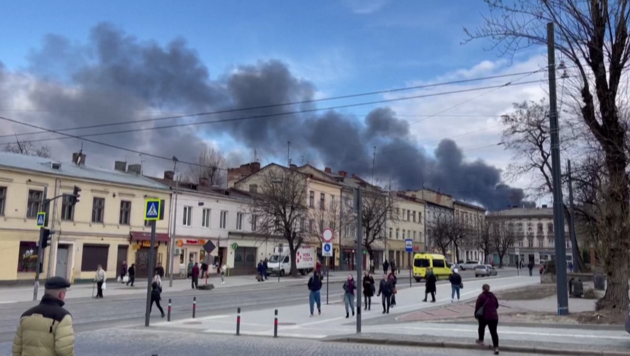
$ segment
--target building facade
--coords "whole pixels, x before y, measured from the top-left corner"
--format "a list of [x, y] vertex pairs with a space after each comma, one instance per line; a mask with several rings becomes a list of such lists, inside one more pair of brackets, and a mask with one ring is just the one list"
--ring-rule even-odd
[[[498, 223], [504, 223], [515, 235], [514, 242], [504, 257], [504, 264], [514, 265], [519, 261], [524, 261], [526, 266], [530, 261], [536, 264], [555, 259], [555, 244], [553, 214], [553, 209], [544, 205], [539, 208], [515, 208], [489, 213], [486, 217], [487, 221], [490, 225]], [[565, 232], [566, 260], [571, 262], [572, 258], [572, 248], [568, 226], [565, 224]], [[499, 256], [495, 251], [493, 258], [495, 264], [499, 264]], [[515, 253], [518, 248], [518, 255]]]
[[73, 280], [92, 280], [98, 264], [106, 270], [108, 278], [115, 278], [124, 260], [129, 264], [135, 263], [138, 276], [147, 276], [150, 239], [150, 225], [144, 221], [145, 199], [161, 199], [164, 206], [164, 219], [156, 222], [157, 237], [156, 262], [166, 262], [167, 256], [170, 192], [167, 187], [142, 176], [139, 164], [127, 167], [125, 162], [116, 162], [114, 170], [92, 168], [86, 165], [86, 154], [74, 153], [72, 162], [61, 162], [52, 159], [4, 153], [0, 153], [0, 274], [0, 281], [32, 280], [36, 269], [39, 234], [39, 229], [36, 225], [37, 212], [42, 209], [42, 200], [73, 193], [74, 186], [80, 187], [81, 191], [78, 203], [73, 207], [67, 198], [59, 198], [52, 201], [48, 211], [49, 221], [48, 228], [54, 233], [49, 247], [43, 252], [43, 278], [49, 275], [61, 276]]
[[[420, 199], [425, 202], [425, 242], [424, 240], [426, 250], [436, 253], [442, 253], [431, 240], [432, 231], [440, 219], [452, 220], [454, 217], [454, 201], [453, 197], [447, 194], [443, 194], [437, 191], [424, 188], [416, 191], [411, 190], [405, 191], [405, 194], [412, 197]], [[447, 259], [454, 262], [454, 250], [450, 249], [447, 253]]]
[[408, 269], [410, 265], [410, 254], [406, 252], [405, 239], [412, 239], [414, 251], [424, 251], [424, 225], [425, 205], [424, 201], [415, 197], [407, 196], [402, 192], [398, 192], [394, 198], [393, 209], [387, 224], [387, 232], [386, 249], [389, 262], [394, 261], [400, 269]]
[[478, 239], [484, 224], [486, 211], [485, 208], [461, 201], [455, 200], [453, 205], [454, 207], [454, 217], [459, 223], [465, 227], [467, 233], [467, 237], [463, 245], [459, 247], [459, 259], [465, 261], [487, 262], [484, 252], [479, 248]]

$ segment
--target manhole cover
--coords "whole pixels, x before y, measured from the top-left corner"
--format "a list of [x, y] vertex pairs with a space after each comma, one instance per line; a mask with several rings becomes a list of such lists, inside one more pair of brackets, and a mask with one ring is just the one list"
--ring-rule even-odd
[[198, 325], [202, 324], [202, 322], [196, 321], [193, 321], [189, 322], [185, 322], [182, 324], [189, 325]]
[[278, 322], [278, 325], [281, 326], [292, 326], [297, 324], [295, 323], [287, 323], [289, 322], [284, 323]]

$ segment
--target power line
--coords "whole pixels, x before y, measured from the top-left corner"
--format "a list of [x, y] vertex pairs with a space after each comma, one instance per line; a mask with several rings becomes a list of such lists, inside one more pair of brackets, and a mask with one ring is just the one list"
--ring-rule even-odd
[[[506, 84], [474, 88], [445, 92], [419, 95], [392, 99], [386, 99], [368, 102], [350, 104], [301, 110], [288, 112], [257, 115], [251, 116], [217, 120], [188, 123], [175, 124], [156, 127], [138, 128], [100, 133], [86, 134], [79, 136], [65, 133], [58, 130], [54, 130], [31, 124], [30, 124], [0, 116], [0, 119], [14, 123], [34, 128], [61, 135], [66, 137], [47, 138], [34, 140], [29, 140], [29, 142], [40, 142], [73, 138], [97, 144], [108, 145], [101, 142], [86, 139], [86, 137], [90, 137], [155, 130], [171, 128], [193, 126], [231, 122], [291, 115], [353, 107], [372, 105], [431, 97], [471, 92], [495, 88], [501, 88], [506, 86]], [[510, 84], [511, 85], [523, 85], [537, 83], [541, 80], [534, 80], [525, 82]], [[120, 149], [125, 150], [124, 148], [110, 145]], [[7, 144], [11, 142], [0, 143], [1, 144]], [[164, 158], [170, 161], [172, 158]], [[131, 152], [137, 153], [132, 150]]]
[[[344, 99], [405, 91], [437, 87], [441, 86], [467, 83], [477, 81], [502, 78], [528, 74], [530, 75], [539, 72], [540, 70], [535, 71], [514, 73], [493, 76], [479, 77], [469, 79], [415, 86], [376, 91], [332, 97], [292, 102], [251, 107], [230, 109], [207, 112], [174, 115], [159, 118], [155, 118], [113, 123], [101, 124], [70, 128], [59, 129], [60, 132], [89, 129], [149, 122], [205, 116], [243, 111], [266, 109], [286, 106]], [[46, 130], [41, 131], [22, 133], [11, 135], [0, 135], [0, 138], [15, 136], [32, 135], [46, 132]], [[26, 112], [77, 112], [75, 111], [28, 110], [22, 110]], [[20, 112], [20, 110], [6, 110], [0, 109], [0, 112]]]

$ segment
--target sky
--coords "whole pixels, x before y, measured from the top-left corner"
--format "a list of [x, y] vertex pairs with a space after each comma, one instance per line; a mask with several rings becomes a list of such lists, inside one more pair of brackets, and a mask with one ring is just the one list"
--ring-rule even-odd
[[[18, 139], [49, 145], [54, 158], [65, 161], [82, 145], [89, 164], [112, 168], [114, 159], [143, 164], [146, 174], [158, 175], [173, 162], [136, 153], [143, 152], [168, 158], [176, 155], [180, 161], [193, 162], [199, 151], [208, 145], [226, 153], [230, 167], [258, 159], [263, 163], [287, 162], [287, 142], [291, 140], [291, 162], [348, 171], [382, 182], [388, 182], [402, 189], [416, 189], [424, 185], [494, 209], [522, 201], [530, 177], [503, 183], [502, 174], [512, 157], [500, 144], [500, 115], [510, 111], [513, 103], [545, 97], [544, 73], [506, 77], [335, 100], [313, 101], [333, 97], [539, 70], [546, 63], [545, 48], [534, 48], [508, 59], [486, 49], [490, 44], [481, 39], [465, 44], [464, 28], [475, 29], [487, 10], [481, 0], [425, 1], [355, 0], [291, 1], [279, 0], [272, 2], [255, 1], [203, 2], [128, 1], [88, 2], [11, 2], [4, 4], [0, 24], [0, 116], [52, 130], [151, 119], [177, 114], [219, 111], [225, 113], [69, 131], [64, 132], [77, 136], [143, 127], [146, 131], [89, 137], [110, 147], [49, 133], [21, 135], [39, 130], [5, 121], [0, 126], [0, 146]], [[214, 120], [229, 120], [224, 123], [189, 125], [149, 131], [156, 126], [189, 124]], [[244, 111], [238, 109], [298, 102], [292, 105]], [[390, 102], [366, 105], [356, 104], [386, 100]], [[501, 85], [505, 87], [480, 90], [475, 89]], [[120, 150], [110, 146], [125, 147], [134, 152]], [[321, 108], [358, 105], [327, 110]]]

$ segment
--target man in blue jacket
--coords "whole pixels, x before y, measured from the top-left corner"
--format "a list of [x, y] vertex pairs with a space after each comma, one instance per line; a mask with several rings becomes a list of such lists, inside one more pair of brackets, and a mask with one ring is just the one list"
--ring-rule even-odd
[[308, 288], [310, 291], [309, 297], [310, 313], [311, 318], [314, 312], [314, 304], [317, 303], [318, 314], [321, 315], [321, 302], [320, 291], [322, 287], [321, 277], [317, 271], [314, 271], [311, 277], [308, 282]]

